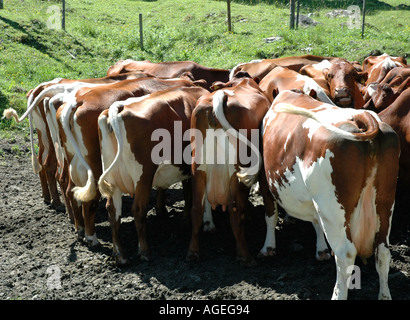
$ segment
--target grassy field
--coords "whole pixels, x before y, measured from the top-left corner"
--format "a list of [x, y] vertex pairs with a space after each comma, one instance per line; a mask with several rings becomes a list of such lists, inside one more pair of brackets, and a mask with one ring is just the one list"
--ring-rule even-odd
[[[129, 58], [137, 60], [148, 59], [154, 61], [192, 60], [204, 65], [222, 68], [231, 68], [239, 63], [259, 58], [269, 58], [310, 53], [318, 55], [335, 56], [362, 61], [368, 54], [381, 52], [408, 57], [410, 53], [410, 10], [395, 8], [407, 0], [385, 0], [381, 2], [368, 0], [365, 35], [362, 40], [360, 28], [350, 29], [346, 26], [349, 21], [347, 17], [327, 18], [326, 13], [337, 8], [346, 9], [350, 5], [362, 1], [335, 0], [302, 1], [301, 14], [313, 13], [311, 18], [320, 23], [316, 26], [289, 30], [289, 15], [288, 0], [232, 0], [231, 6], [232, 20], [232, 31], [228, 32], [226, 19], [227, 15], [226, 1], [183, 0], [119, 0], [113, 1], [67, 0], [66, 30], [50, 28], [50, 22], [60, 26], [52, 6], [61, 6], [61, 1], [19, 0], [5, 0], [4, 9], [0, 10], [0, 112], [9, 107], [15, 108], [21, 113], [26, 107], [25, 93], [40, 83], [57, 77], [84, 78], [104, 76], [109, 66], [121, 59]], [[1, 120], [0, 129], [22, 130], [27, 127], [27, 122], [17, 125], [11, 121]], [[140, 49], [139, 38], [139, 13], [143, 14], [144, 46]], [[264, 39], [275, 36], [283, 39], [272, 43], [266, 43]]]

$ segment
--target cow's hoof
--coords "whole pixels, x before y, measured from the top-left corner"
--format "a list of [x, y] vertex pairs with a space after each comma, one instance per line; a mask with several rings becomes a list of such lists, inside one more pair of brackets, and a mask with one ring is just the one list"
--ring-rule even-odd
[[257, 266], [257, 262], [251, 257], [246, 258], [246, 257], [237, 256], [236, 259], [238, 262], [239, 260], [240, 265], [246, 267], [253, 267]]
[[77, 241], [82, 242], [83, 242], [83, 241], [85, 237], [85, 232], [84, 228], [80, 227], [76, 230], [77, 237]]
[[216, 232], [216, 228], [215, 225], [211, 224], [209, 221], [205, 221], [207, 222], [204, 222], [203, 231], [209, 233], [214, 233]]
[[130, 262], [128, 262], [130, 261], [122, 256], [123, 255], [118, 254], [116, 255], [115, 256], [115, 262], [116, 266], [121, 268], [124, 267], [128, 266]]
[[331, 255], [329, 249], [326, 249], [322, 251], [318, 251], [316, 257], [317, 260], [320, 261], [325, 261], [331, 259]]
[[191, 262], [199, 262], [200, 260], [200, 258], [199, 253], [195, 252], [190, 252], [192, 251], [188, 252], [187, 256], [186, 257], [186, 261]]
[[141, 260], [144, 261], [148, 262], [152, 260], [152, 257], [150, 252], [139, 251], [141, 252], [138, 253]]
[[53, 204], [53, 208], [58, 212], [61, 213], [65, 213], [66, 211], [66, 209], [64, 205], [62, 204], [55, 206]]
[[96, 247], [100, 244], [95, 234], [91, 236], [88, 236], [86, 234], [83, 240], [87, 246], [91, 248]]
[[266, 249], [262, 249], [259, 253], [257, 257], [258, 259], [262, 259], [268, 257], [272, 257], [276, 255], [276, 248], [268, 247]]

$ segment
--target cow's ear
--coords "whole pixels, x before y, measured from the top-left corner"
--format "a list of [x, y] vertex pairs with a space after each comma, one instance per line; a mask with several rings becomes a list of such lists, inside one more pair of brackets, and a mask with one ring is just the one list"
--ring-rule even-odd
[[219, 89], [223, 88], [227, 85], [226, 84], [220, 81], [215, 81], [215, 83], [214, 81], [210, 87], [211, 91], [215, 91]]
[[195, 79], [192, 73], [188, 71], [183, 73], [179, 76], [179, 78], [184, 79], [190, 80], [191, 81], [195, 81]]
[[357, 82], [364, 84], [367, 81], [368, 77], [368, 72], [366, 71], [361, 71], [363, 72], [359, 72], [355, 73], [357, 74], [356, 78]]
[[194, 85], [201, 87], [206, 89], [207, 87], [207, 81], [204, 79], [200, 79], [202, 80], [197, 80], [193, 81]]
[[312, 89], [311, 89], [309, 93], [309, 97], [310, 96], [315, 99], [317, 99], [317, 94], [316, 90]]
[[322, 71], [323, 74], [326, 79], [327, 79], [328, 74], [329, 70], [329, 68], [324, 68]]

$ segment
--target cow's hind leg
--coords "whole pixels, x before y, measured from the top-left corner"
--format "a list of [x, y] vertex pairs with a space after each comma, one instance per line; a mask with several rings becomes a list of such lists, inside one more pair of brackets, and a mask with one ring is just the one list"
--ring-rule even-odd
[[88, 246], [93, 247], [99, 245], [99, 242], [96, 235], [95, 228], [95, 220], [96, 212], [98, 207], [99, 197], [97, 198], [92, 200], [88, 202], [83, 202], [82, 205], [83, 215], [85, 230], [85, 240]]
[[335, 212], [335, 208], [338, 208], [328, 199], [331, 199], [331, 193], [328, 194], [324, 191], [321, 197], [316, 198], [314, 202], [315, 207], [318, 213], [318, 218], [321, 222], [311, 221], [316, 223], [320, 223], [327, 237], [330, 246], [334, 253], [337, 273], [336, 283], [333, 291], [332, 300], [346, 300], [348, 296], [349, 283], [357, 253], [356, 247], [354, 245], [347, 237], [345, 229], [345, 219], [334, 219], [338, 216], [345, 216], [344, 212], [340, 211]]
[[47, 205], [51, 204], [51, 197], [48, 184], [47, 177], [47, 173], [45, 168], [43, 167], [38, 174], [39, 174], [40, 181], [42, 193], [42, 197], [44, 201]]
[[112, 196], [108, 196], [107, 199], [106, 207], [108, 214], [110, 224], [111, 228], [113, 247], [113, 253], [117, 266], [123, 266], [128, 264], [128, 260], [124, 256], [122, 248], [120, 241], [119, 234], [121, 221], [122, 203], [122, 194], [119, 188], [115, 188]]
[[329, 260], [331, 257], [329, 249], [326, 242], [324, 233], [319, 223], [315, 222], [311, 222], [315, 230], [317, 238], [316, 245], [316, 259], [319, 261]]
[[378, 298], [380, 300], [392, 300], [388, 284], [388, 276], [390, 265], [391, 256], [390, 251], [385, 245], [386, 244], [382, 243], [377, 246], [375, 254], [376, 267], [379, 277], [379, 282], [380, 286]]
[[151, 261], [151, 252], [147, 241], [146, 230], [146, 226], [147, 206], [148, 206], [152, 183], [145, 182], [141, 179], [137, 184], [135, 193], [135, 197], [131, 209], [133, 214], [138, 236], [139, 246], [138, 244], [140, 259], [147, 261]]
[[65, 209], [63, 203], [61, 202], [57, 186], [56, 176], [57, 168], [57, 160], [55, 154], [54, 148], [51, 150], [49, 150], [44, 166], [46, 169], [46, 174], [48, 185], [51, 195], [52, 201], [52, 205], [55, 210], [59, 212], [65, 212]]
[[235, 196], [233, 200], [228, 207], [230, 218], [231, 227], [235, 238], [236, 242], [237, 259], [245, 266], [255, 266], [256, 262], [251, 255], [248, 249], [245, 236], [245, 213], [248, 195], [249, 195], [249, 190], [250, 189], [239, 183], [234, 175], [231, 181], [231, 194]]
[[203, 217], [205, 204], [206, 190], [206, 173], [202, 171], [196, 171], [192, 179], [192, 192], [193, 196], [191, 213], [192, 233], [187, 255], [186, 260], [189, 261], [199, 261], [199, 236], [203, 222]]
[[332, 297], [332, 300], [346, 300], [348, 296], [348, 291], [351, 281], [351, 275], [353, 268], [356, 256], [356, 250], [353, 245], [347, 240], [345, 243], [344, 248], [337, 252], [337, 254], [335, 250], [335, 258], [337, 274], [337, 278]]
[[263, 198], [265, 209], [266, 235], [264, 244], [258, 255], [258, 258], [261, 258], [269, 256], [274, 256], [276, 253], [276, 239], [275, 230], [278, 220], [278, 211], [277, 204], [270, 191], [266, 179], [265, 172], [261, 171], [259, 179], [260, 192]]
[[75, 229], [77, 234], [77, 240], [82, 241], [84, 237], [85, 231], [84, 224], [84, 220], [81, 211], [81, 206], [80, 202], [75, 199], [72, 190], [74, 186], [72, 180], [68, 178], [68, 182], [67, 187], [65, 193], [65, 197], [67, 202], [70, 203], [70, 207], [72, 208], [74, 220]]

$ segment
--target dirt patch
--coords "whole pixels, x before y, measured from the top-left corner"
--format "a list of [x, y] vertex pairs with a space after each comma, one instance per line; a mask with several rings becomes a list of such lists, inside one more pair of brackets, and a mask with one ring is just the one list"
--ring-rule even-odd
[[[201, 235], [201, 263], [189, 263], [185, 261], [190, 235], [190, 224], [183, 219], [183, 197], [181, 188], [178, 184], [168, 191], [167, 207], [169, 215], [162, 218], [156, 215], [154, 207], [155, 191], [152, 192], [149, 215], [147, 220], [148, 238], [153, 254], [153, 261], [142, 262], [137, 255], [137, 237], [133, 219], [130, 215], [131, 198], [125, 196], [121, 229], [121, 237], [125, 252], [131, 262], [130, 266], [121, 269], [116, 267], [111, 254], [112, 248], [110, 227], [107, 218], [104, 199], [100, 202], [95, 231], [102, 245], [92, 250], [78, 241], [66, 214], [56, 212], [42, 201], [38, 176], [33, 173], [31, 166], [28, 139], [17, 135], [13, 140], [1, 139], [0, 147], [0, 299], [143, 299], [196, 300], [210, 299], [269, 300], [277, 299], [292, 300], [325, 300], [330, 298], [336, 278], [335, 261], [319, 262], [314, 259], [315, 243], [315, 233], [310, 223], [296, 221], [292, 224], [279, 224], [277, 232], [277, 255], [270, 259], [260, 260], [256, 267], [248, 268], [241, 266], [235, 259], [235, 244], [227, 214], [217, 210], [213, 213], [217, 232]], [[397, 203], [390, 237], [392, 258], [390, 267], [389, 284], [393, 299], [410, 300], [410, 221], [408, 213], [408, 198]], [[251, 195], [252, 209], [246, 221], [246, 236], [251, 253], [255, 256], [263, 245], [265, 233], [264, 209], [262, 199], [257, 195]], [[378, 277], [372, 257], [365, 266], [359, 259], [356, 263], [361, 270], [361, 290], [349, 290], [349, 300], [377, 299], [378, 289]]]

